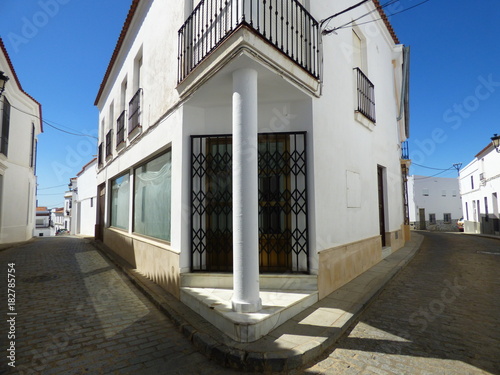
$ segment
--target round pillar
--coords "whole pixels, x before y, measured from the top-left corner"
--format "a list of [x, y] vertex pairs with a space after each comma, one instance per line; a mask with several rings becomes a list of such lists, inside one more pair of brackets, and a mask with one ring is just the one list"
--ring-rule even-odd
[[232, 307], [235, 312], [257, 312], [263, 307], [259, 294], [259, 252], [258, 229], [258, 113], [257, 72], [252, 69], [239, 69], [233, 73], [233, 97], [232, 101], [233, 109], [233, 151], [232, 169], [233, 175], [233, 290]]

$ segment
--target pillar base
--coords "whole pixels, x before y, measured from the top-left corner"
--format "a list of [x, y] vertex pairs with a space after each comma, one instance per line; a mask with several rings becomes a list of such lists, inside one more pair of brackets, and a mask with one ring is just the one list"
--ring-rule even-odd
[[233, 311], [241, 313], [254, 313], [260, 311], [262, 308], [262, 301], [260, 297], [257, 302], [253, 303], [243, 302], [232, 301], [232, 307]]

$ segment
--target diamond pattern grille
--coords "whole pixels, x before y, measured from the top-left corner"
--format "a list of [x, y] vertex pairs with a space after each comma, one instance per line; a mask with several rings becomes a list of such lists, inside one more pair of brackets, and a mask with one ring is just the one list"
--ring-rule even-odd
[[[308, 257], [307, 177], [306, 162], [306, 132], [282, 133], [259, 134], [259, 250], [260, 272], [309, 272]], [[221, 136], [192, 136], [191, 209], [191, 237], [192, 259], [191, 267], [193, 271], [232, 272], [232, 138], [229, 134]]]

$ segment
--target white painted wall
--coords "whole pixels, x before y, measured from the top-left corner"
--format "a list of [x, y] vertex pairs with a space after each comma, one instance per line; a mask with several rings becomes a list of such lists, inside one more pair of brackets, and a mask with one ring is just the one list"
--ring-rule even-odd
[[77, 175], [77, 183], [78, 191], [76, 195], [77, 213], [72, 217], [77, 219], [76, 220], [73, 226], [76, 234], [91, 236], [95, 235], [94, 234], [96, 218], [97, 196], [97, 185], [96, 181], [97, 175], [97, 160], [95, 159], [88, 164], [87, 164], [81, 172]]
[[[499, 214], [500, 206], [499, 200], [500, 194], [500, 153], [497, 153], [492, 146], [489, 146], [475, 156], [477, 157], [466, 166], [460, 170], [460, 188], [462, 199], [462, 206], [465, 223], [464, 227], [466, 232], [477, 233], [500, 234], [493, 226], [494, 220], [500, 218]], [[486, 201], [488, 206], [488, 214], [486, 211]], [[487, 213], [488, 222], [484, 222]]]
[[8, 57], [3, 44], [0, 39], [0, 68], [10, 79], [5, 86], [5, 90], [0, 100], [0, 126], [2, 121], [4, 98], [7, 98], [11, 105], [8, 152], [6, 156], [0, 153], [0, 243], [7, 243], [29, 240], [34, 234], [36, 202], [35, 198], [36, 184], [36, 178], [34, 174], [34, 168], [30, 166], [32, 127], [35, 126], [35, 140], [41, 132], [40, 110], [39, 104], [25, 93], [16, 81], [16, 75], [8, 61]]
[[462, 205], [460, 197], [459, 183], [457, 178], [428, 177], [424, 176], [415, 175], [408, 178], [409, 196], [410, 205], [409, 207], [411, 223], [418, 223], [420, 220], [419, 209], [425, 209], [425, 220], [429, 226], [429, 214], [435, 214], [437, 222], [444, 220], [444, 213], [450, 213], [452, 217], [451, 224], [443, 228], [449, 230], [456, 229], [456, 221], [463, 216], [462, 211]]
[[[356, 86], [353, 70], [352, 29], [346, 28], [323, 39], [323, 85], [320, 99], [305, 93], [304, 89], [266, 67], [259, 67], [259, 131], [308, 131], [308, 190], [311, 257], [311, 271], [315, 273], [318, 267], [316, 255], [318, 251], [379, 235], [377, 165], [385, 167], [386, 232], [399, 231], [403, 223], [402, 184], [400, 161], [401, 143], [406, 137], [398, 120], [401, 76], [401, 46], [396, 46], [387, 30], [379, 21], [358, 26], [358, 32], [363, 36], [366, 49], [366, 61], [365, 72], [374, 84], [377, 122], [374, 126], [354, 114]], [[117, 151], [113, 142], [113, 155], [98, 172], [97, 184], [102, 183], [142, 163], [154, 154], [172, 147], [172, 216], [171, 243], [164, 247], [181, 254], [180, 267], [182, 272], [189, 270], [190, 174], [190, 136], [204, 134], [231, 134], [231, 91], [225, 88], [231, 87], [230, 73], [241, 64], [249, 64], [244, 58], [236, 59], [181, 103], [177, 89], [177, 32], [191, 11], [191, 0], [183, 2], [149, 0], [140, 3], [137, 13], [104, 89], [96, 102], [99, 109], [100, 142], [104, 142], [104, 136], [111, 126], [116, 129], [116, 117], [120, 114], [121, 89], [124, 79], [128, 81], [127, 104], [133, 95], [134, 61], [142, 50], [143, 62], [141, 85], [143, 92], [142, 133], [135, 138], [128, 139], [124, 148]], [[329, 1], [324, 0], [310, 3], [310, 13], [319, 20], [353, 5], [353, 0]], [[374, 9], [370, 3], [335, 19], [334, 25], [341, 24]], [[379, 15], [375, 12], [364, 19], [366, 21], [378, 19]], [[355, 205], [348, 204], [347, 195], [354, 194]], [[358, 176], [348, 184], [347, 176]], [[112, 122], [108, 117], [111, 112], [115, 114]], [[290, 61], [290, 70], [297, 69]], [[109, 215], [106, 211], [106, 226]]]

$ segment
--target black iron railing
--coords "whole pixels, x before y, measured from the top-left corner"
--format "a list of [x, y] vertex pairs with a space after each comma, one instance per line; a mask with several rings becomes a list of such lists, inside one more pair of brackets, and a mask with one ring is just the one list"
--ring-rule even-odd
[[108, 132], [106, 135], [106, 143], [105, 148], [106, 154], [105, 152], [106, 157], [112, 155], [112, 129], [108, 131]]
[[125, 139], [125, 116], [126, 112], [124, 109], [120, 115], [117, 120], [117, 137], [116, 146], [118, 147]]
[[129, 135], [133, 131], [138, 127], [141, 126], [140, 120], [141, 104], [141, 99], [142, 89], [140, 88], [134, 95], [129, 103], [129, 110], [128, 129]]
[[356, 110], [362, 114], [374, 123], [376, 122], [375, 109], [375, 104], [374, 85], [359, 68], [354, 68], [356, 76], [357, 86], [357, 108]]
[[240, 26], [245, 25], [249, 27], [316, 78], [319, 78], [319, 24], [297, 0], [202, 0], [194, 10], [179, 31], [179, 55], [178, 82], [183, 81], [197, 65], [201, 63], [211, 52], [228, 38]]
[[[259, 172], [259, 263], [261, 272], [308, 272], [308, 224], [307, 203], [306, 138], [305, 131], [295, 133], [281, 133], [259, 134], [258, 158]], [[232, 138], [229, 134], [217, 136], [191, 136], [192, 157], [191, 192], [191, 248], [192, 252], [191, 267], [193, 271], [228, 272], [233, 270], [232, 255]]]

